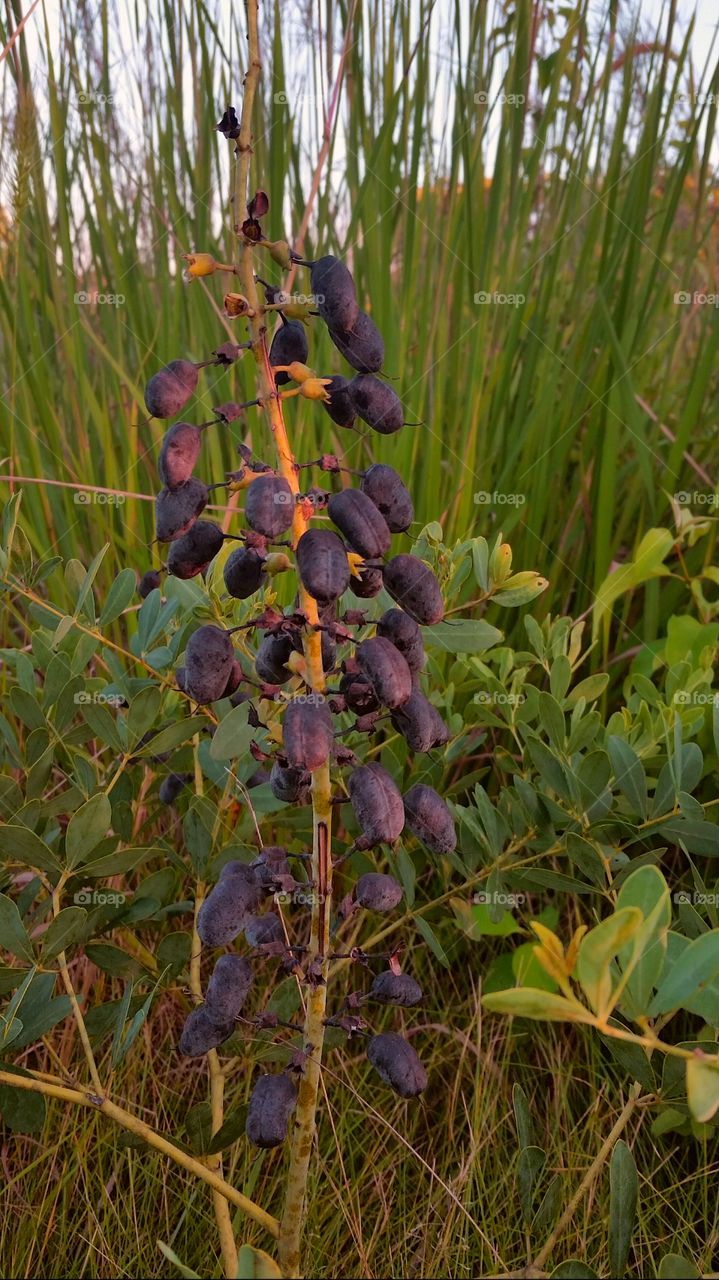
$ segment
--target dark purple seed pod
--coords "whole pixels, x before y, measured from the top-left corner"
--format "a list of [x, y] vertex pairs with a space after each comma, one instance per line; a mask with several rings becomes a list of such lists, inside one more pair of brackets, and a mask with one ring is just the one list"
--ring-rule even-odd
[[404, 657], [413, 675], [421, 671], [425, 662], [425, 654], [421, 630], [418, 624], [410, 615], [399, 609], [389, 609], [378, 620], [376, 634], [390, 641]]
[[172, 805], [182, 791], [193, 778], [193, 774], [189, 773], [179, 773], [173, 772], [163, 779], [158, 792], [160, 802], [165, 805]]
[[283, 747], [290, 765], [311, 772], [325, 764], [334, 744], [334, 731], [331, 713], [325, 699], [318, 693], [298, 696], [286, 706], [283, 723]]
[[206, 570], [223, 545], [224, 537], [222, 530], [211, 521], [198, 519], [186, 534], [172, 542], [168, 553], [167, 564], [168, 571], [171, 575], [184, 580], [189, 579]]
[[161, 573], [157, 570], [149, 570], [141, 577], [138, 587], [138, 592], [143, 601], [153, 590], [161, 588]]
[[349, 383], [349, 393], [357, 415], [373, 429], [379, 433], [388, 435], [397, 432], [404, 423], [404, 410], [402, 404], [393, 388], [370, 373], [360, 373]]
[[250, 789], [267, 784], [270, 776], [268, 771], [262, 768], [258, 768], [250, 775], [246, 782], [246, 786]]
[[401, 554], [394, 557], [385, 565], [383, 577], [384, 585], [389, 595], [416, 621], [422, 625], [432, 625], [441, 621], [444, 616], [444, 606], [438, 581], [432, 570], [418, 557], [407, 554]]
[[383, 580], [382, 569], [369, 566], [359, 569], [359, 576], [351, 574], [349, 585], [351, 591], [357, 598], [364, 599], [372, 598], [379, 594], [383, 586]]
[[275, 540], [290, 529], [293, 521], [295, 506], [294, 496], [288, 482], [284, 477], [266, 473], [253, 480], [246, 491], [245, 508], [245, 516], [250, 528], [268, 538]]
[[217, 1047], [230, 1037], [234, 1029], [234, 1022], [218, 1024], [210, 1015], [204, 1005], [196, 1008], [189, 1014], [184, 1025], [179, 1044], [179, 1051], [183, 1056], [198, 1057]]
[[367, 909], [379, 912], [385, 912], [394, 910], [401, 900], [403, 895], [402, 886], [391, 876], [383, 873], [369, 872], [359, 878], [355, 891], [356, 898], [359, 905]]
[[340, 680], [340, 692], [345, 698], [348, 709], [359, 715], [364, 715], [379, 709], [380, 703], [368, 678], [360, 672], [354, 673], [345, 673]]
[[362, 477], [361, 488], [372, 500], [384, 516], [390, 530], [394, 533], [405, 532], [414, 521], [414, 510], [410, 494], [396, 470], [387, 464], [376, 463], [369, 467]]
[[407, 701], [400, 707], [391, 712], [391, 720], [395, 729], [402, 734], [411, 750], [419, 752], [426, 752], [437, 746], [444, 745], [449, 739], [449, 732], [439, 712], [428, 700], [420, 689], [415, 688]]
[[254, 947], [285, 940], [285, 935], [281, 920], [273, 911], [260, 915], [254, 915], [247, 918], [244, 927], [245, 938], [249, 946]]
[[258, 649], [255, 660], [255, 667], [259, 679], [270, 684], [281, 685], [290, 679], [291, 673], [286, 664], [293, 650], [292, 638], [287, 634], [279, 633], [265, 635]]
[[164, 485], [171, 490], [175, 490], [192, 476], [200, 452], [202, 433], [197, 427], [188, 423], [180, 422], [173, 425], [166, 433], [162, 442], [158, 465], [159, 475]]
[[263, 887], [269, 892], [276, 891], [280, 878], [290, 874], [290, 870], [286, 848], [278, 846], [264, 846], [257, 857], [251, 865]]
[[286, 803], [299, 802], [303, 804], [307, 803], [310, 798], [311, 779], [308, 771], [290, 766], [283, 766], [274, 760], [272, 767], [269, 781], [270, 789], [276, 798]]
[[[309, 351], [308, 342], [303, 322], [285, 319], [274, 335], [270, 348], [269, 359], [271, 366], [288, 365], [296, 361], [302, 364], [306, 363]], [[285, 372], [281, 372], [275, 375], [275, 385], [279, 387], [289, 382], [291, 377]]]
[[[384, 360], [385, 351], [382, 336], [370, 316], [360, 310], [351, 327], [334, 326], [328, 329], [332, 341], [340, 353], [351, 366], [360, 373], [373, 373], [380, 369]], [[356, 403], [355, 407], [359, 413]]]
[[348, 787], [351, 804], [358, 823], [362, 831], [364, 845], [369, 848], [384, 843], [392, 843], [398, 838], [404, 827], [404, 809], [401, 795], [389, 772], [376, 762], [357, 767], [349, 777]]
[[335, 375], [330, 378], [325, 390], [329, 397], [329, 401], [321, 401], [323, 407], [333, 421], [339, 426], [350, 429], [354, 427], [356, 413], [348, 391], [349, 381], [340, 375]]
[[351, 273], [342, 261], [332, 255], [326, 255], [313, 263], [311, 270], [311, 292], [315, 297], [317, 309], [321, 317], [330, 329], [335, 328], [346, 329], [352, 326], [359, 312], [355, 286]]
[[223, 696], [233, 669], [234, 651], [231, 634], [221, 628], [208, 623], [195, 631], [188, 641], [185, 658], [185, 691], [197, 702], [203, 705], [216, 701]]
[[401, 706], [412, 694], [412, 677], [410, 669], [405, 659], [398, 649], [388, 640], [379, 635], [361, 642], [357, 647], [355, 656], [362, 672], [368, 678], [380, 703], [392, 709]]
[[223, 698], [229, 698], [233, 696], [244, 678], [244, 674], [240, 663], [237, 659], [233, 659], [233, 661], [228, 680], [222, 695]]
[[211, 1019], [222, 1025], [233, 1024], [241, 1010], [253, 983], [253, 974], [251, 966], [247, 959], [235, 953], [229, 953], [219, 957], [215, 965], [207, 987], [205, 1002], [205, 1008]]
[[156, 498], [155, 506], [156, 520], [156, 537], [159, 542], [171, 542], [185, 534], [193, 525], [207, 504], [209, 497], [208, 489], [202, 482], [193, 477], [188, 480], [176, 490], [162, 489]]
[[162, 419], [173, 417], [182, 410], [196, 389], [198, 381], [198, 369], [192, 362], [180, 359], [172, 361], [150, 378], [145, 390], [145, 403], [148, 413], [152, 416]]
[[321, 604], [328, 604], [340, 597], [348, 587], [350, 580], [350, 570], [345, 547], [338, 535], [331, 530], [319, 529], [310, 529], [301, 536], [296, 549], [297, 568], [303, 585], [310, 595]]
[[383, 556], [389, 549], [391, 542], [391, 533], [384, 518], [370, 498], [359, 489], [346, 488], [330, 496], [328, 504], [328, 513], [331, 520], [340, 530], [352, 549], [364, 557], [373, 559]]
[[185, 666], [180, 666], [175, 669], [175, 678], [178, 688], [184, 692], [186, 692], [186, 670]]
[[457, 837], [453, 818], [443, 799], [432, 787], [419, 783], [412, 786], [403, 797], [407, 826], [414, 835], [433, 852], [439, 855], [447, 855], [455, 850], [457, 843]]
[[209, 947], [223, 946], [233, 942], [243, 928], [247, 917], [255, 911], [263, 895], [263, 891], [255, 873], [246, 864], [236, 863], [233, 872], [227, 869], [234, 864], [227, 864], [219, 880], [201, 906], [197, 919], [198, 933], [203, 944]]
[[396, 974], [391, 970], [387, 970], [375, 975], [369, 993], [371, 999], [385, 1004], [405, 1007], [409, 1007], [419, 1004], [423, 998], [423, 992], [416, 980], [410, 974]]
[[257, 591], [262, 584], [265, 560], [254, 548], [241, 546], [232, 552], [225, 563], [223, 574], [226, 588], [229, 594], [237, 599], [247, 599]]
[[297, 1099], [297, 1090], [295, 1082], [288, 1073], [261, 1075], [254, 1086], [249, 1103], [246, 1122], [246, 1136], [253, 1145], [262, 1148], [270, 1148], [280, 1145], [286, 1139], [290, 1116], [295, 1107]]
[[370, 1038], [367, 1049], [368, 1059], [384, 1082], [403, 1098], [415, 1097], [422, 1093], [427, 1084], [427, 1074], [413, 1047], [402, 1037], [394, 1033], [381, 1033]]

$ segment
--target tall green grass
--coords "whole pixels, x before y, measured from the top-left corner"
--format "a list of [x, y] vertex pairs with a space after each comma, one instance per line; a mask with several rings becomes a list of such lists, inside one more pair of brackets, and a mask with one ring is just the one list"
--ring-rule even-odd
[[[690, 31], [681, 32], [671, 5], [651, 41], [618, 27], [614, 8], [578, 3], [550, 28], [527, 0], [514, 7], [370, 2], [321, 6], [323, 30], [309, 31], [294, 4], [268, 4], [263, 11], [264, 74], [253, 163], [256, 181], [270, 190], [270, 235], [295, 234], [302, 222], [348, 19], [351, 23], [342, 89], [304, 250], [346, 254], [387, 340], [387, 367], [419, 427], [366, 443], [337, 431], [334, 443], [353, 464], [372, 454], [395, 462], [414, 476], [420, 522], [442, 510], [448, 535], [504, 529], [519, 565], [538, 568], [552, 583], [540, 607], [584, 611], [614, 558], [626, 554], [647, 526], [669, 519], [668, 495], [694, 479], [684, 451], [712, 468], [718, 329], [713, 306], [675, 305], [676, 291], [709, 290], [717, 268], [712, 144], [718, 72], [712, 50], [698, 72], [689, 63]], [[156, 487], [153, 454], [162, 427], [147, 422], [140, 391], [148, 375], [170, 357], [207, 355], [228, 333], [218, 314], [223, 285], [182, 284], [180, 253], [194, 247], [229, 254], [227, 147], [212, 127], [227, 102], [240, 99], [244, 50], [241, 6], [165, 3], [159, 12], [103, 2], [94, 11], [65, 2], [47, 18], [60, 21], [60, 53], [38, 9], [33, 19], [40, 52], [31, 60], [25, 38], [4, 62], [5, 101], [12, 104], [2, 138], [3, 188], [11, 194], [0, 290], [0, 338], [8, 376], [2, 403], [6, 461], [1, 472], [150, 496]], [[25, 522], [35, 546], [75, 555], [112, 535], [119, 563], [145, 567], [152, 533], [151, 503], [133, 495], [118, 507], [76, 504], [73, 490], [27, 484]], [[194, 413], [207, 418], [212, 405], [250, 390], [247, 372], [205, 375]], [[327, 443], [327, 422], [293, 404], [288, 415], [300, 457]], [[229, 432], [216, 433], [208, 458], [213, 478], [236, 459]], [[343, 367], [327, 337], [317, 331], [311, 359], [324, 374]], [[79, 305], [74, 295], [95, 290], [124, 297], [121, 305]], [[478, 293], [522, 296], [518, 305], [475, 302]], [[644, 625], [648, 639], [657, 625], [651, 592]], [[261, 453], [261, 429], [250, 419], [245, 428]]]

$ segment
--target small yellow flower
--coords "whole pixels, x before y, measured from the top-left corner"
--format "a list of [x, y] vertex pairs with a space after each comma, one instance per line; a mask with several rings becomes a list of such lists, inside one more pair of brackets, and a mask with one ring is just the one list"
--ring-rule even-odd
[[361, 577], [361, 569], [364, 564], [364, 560], [362, 556], [353, 552], [348, 552], [347, 557], [350, 569], [351, 575], [352, 576], [358, 579]]
[[293, 566], [287, 555], [281, 552], [270, 553], [265, 560], [265, 571], [270, 576], [292, 569]]
[[331, 379], [325, 378], [319, 378], [310, 376], [303, 381], [299, 389], [302, 396], [312, 400], [329, 401], [330, 397], [325, 388], [331, 383]]

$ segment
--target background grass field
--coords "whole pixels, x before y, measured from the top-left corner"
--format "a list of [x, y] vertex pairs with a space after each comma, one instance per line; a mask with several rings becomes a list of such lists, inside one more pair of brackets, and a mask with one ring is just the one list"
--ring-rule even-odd
[[[536, 569], [550, 581], [534, 615], [586, 612], [613, 562], [627, 558], [648, 527], [671, 522], [671, 494], [715, 492], [719, 312], [701, 299], [718, 291], [719, 203], [713, 151], [719, 66], [711, 48], [702, 68], [689, 60], [691, 14], [668, 3], [656, 24], [622, 4], [488, 5], [372, 0], [304, 7], [274, 0], [262, 10], [263, 73], [252, 170], [272, 202], [267, 232], [292, 239], [307, 253], [337, 251], [347, 258], [387, 342], [386, 365], [417, 427], [368, 443], [329, 428], [318, 412], [291, 402], [288, 421], [299, 458], [332, 448], [356, 467], [372, 455], [411, 476], [418, 521], [441, 519], [446, 540], [504, 530], [519, 567]], [[181, 253], [194, 249], [230, 255], [226, 145], [213, 128], [228, 101], [239, 105], [245, 46], [242, 6], [165, 0], [161, 6], [61, 3], [38, 7], [2, 62], [0, 272], [2, 498], [23, 489], [22, 526], [35, 552], [88, 559], [105, 540], [113, 543], [97, 578], [101, 591], [123, 566], [149, 567], [158, 423], [147, 423], [141, 390], [149, 374], [171, 357], [203, 358], [235, 331], [221, 316], [221, 288], [181, 282]], [[520, 1083], [529, 1097], [537, 1134], [568, 1203], [626, 1102], [627, 1081], [596, 1041], [579, 1030], [537, 1028], [520, 1041], [479, 1011], [478, 988], [499, 944], [462, 942], [448, 923], [451, 975], [420, 959], [431, 1086], [423, 1105], [366, 1115], [371, 1088], [360, 1053], [330, 1062], [307, 1234], [309, 1275], [487, 1276], [520, 1269], [537, 1251], [521, 1223], [513, 1176], [517, 1148], [510, 1093]], [[6, 1174], [0, 1255], [7, 1275], [132, 1276], [176, 1273], [157, 1251], [158, 1236], [202, 1275], [217, 1272], [212, 1209], [207, 1191], [148, 1151], [127, 1149], [102, 1120], [54, 1107], [42, 1140], [10, 1136], [0, 1152]], [[717, 1150], [683, 1139], [651, 1137], [640, 1108], [626, 1133], [642, 1179], [633, 1274], [653, 1275], [666, 1252], [687, 1252], [705, 1274], [717, 1270]], [[161, 1130], [180, 1135], [187, 1106], [205, 1096], [204, 1069], [176, 1063], [177, 1011], [169, 998], [156, 1008], [151, 1041], [128, 1057], [116, 1090]], [[601, 1167], [550, 1259], [581, 1257], [606, 1273], [607, 1168]], [[651, 583], [639, 602], [628, 600], [603, 660], [660, 635], [683, 586]], [[277, 1211], [283, 1154], [259, 1162], [239, 1143], [225, 1176]], [[215, 403], [252, 396], [251, 373], [242, 367], [206, 377], [192, 415], [205, 421]], [[208, 468], [216, 476], [238, 464], [230, 432], [212, 438]], [[341, 369], [328, 337], [316, 335], [311, 362], [323, 375]], [[0, 45], [22, 19], [20, 0], [7, 0]], [[70, 1054], [70, 1030], [47, 1046], [48, 1067]], [[91, 998], [106, 980], [89, 966], [75, 978]], [[247, 1081], [238, 1073], [235, 1099], [245, 1101]], [[3, 643], [15, 642], [12, 606]]]

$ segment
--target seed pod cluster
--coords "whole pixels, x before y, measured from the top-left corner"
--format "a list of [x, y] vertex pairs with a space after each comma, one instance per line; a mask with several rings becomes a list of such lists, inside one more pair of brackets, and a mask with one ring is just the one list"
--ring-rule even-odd
[[[386, 463], [371, 463], [349, 485], [335, 453], [276, 472], [241, 443], [242, 469], [228, 477], [244, 504], [244, 528], [228, 533], [205, 515], [210, 488], [198, 475], [206, 426], [180, 421], [166, 429], [159, 451], [156, 538], [167, 545], [165, 571], [181, 580], [207, 574], [229, 536], [239, 540], [221, 566], [225, 592], [212, 596], [213, 618], [192, 630], [175, 674], [179, 690], [202, 707], [231, 697], [234, 707], [253, 698], [247, 717], [257, 734], [249, 749], [259, 767], [244, 786], [266, 787], [269, 806], [256, 806], [263, 823], [282, 805], [308, 805], [323, 785], [323, 769], [330, 761], [343, 773], [331, 781], [341, 852], [335, 868], [346, 893], [330, 917], [401, 910], [403, 885], [379, 867], [400, 840], [444, 858], [457, 847], [453, 816], [437, 790], [418, 781], [404, 793], [378, 758], [384, 738], [401, 735], [410, 753], [429, 753], [447, 743], [449, 730], [424, 687], [426, 662], [422, 628], [443, 620], [441, 588], [429, 564], [392, 543], [411, 528], [415, 518], [411, 496], [399, 472]], [[310, 906], [317, 886], [304, 855], [269, 843], [255, 854], [227, 861], [197, 911], [196, 930], [204, 949], [231, 948], [216, 958], [203, 1003], [189, 1013], [180, 1036], [180, 1052], [195, 1057], [221, 1046], [248, 1015], [239, 1016], [274, 964], [281, 974], [303, 972], [307, 982], [323, 981], [322, 957], [308, 953]], [[283, 296], [268, 285], [265, 296], [282, 314], [268, 356], [278, 390], [294, 380], [298, 388], [276, 394], [318, 398], [332, 423], [347, 430], [364, 424], [383, 437], [401, 429], [406, 415], [399, 396], [381, 376], [385, 345], [373, 318], [361, 306], [351, 273], [341, 260], [329, 254], [309, 265], [316, 312], [354, 375], [315, 379], [308, 370], [308, 311], [282, 315]], [[284, 1142], [296, 1100], [300, 1063], [295, 1057], [286, 1072], [259, 1076], [250, 1096], [246, 1129], [250, 1142], [267, 1149]], [[404, 1098], [416, 1097], [426, 1086], [426, 1073], [411, 1043], [391, 1031], [368, 1035], [367, 1055], [382, 1080]], [[199, 364], [175, 359], [151, 378], [145, 394], [148, 413], [163, 420], [181, 414], [197, 389]], [[410, 1009], [422, 1001], [421, 987], [393, 963], [374, 976], [362, 1004]], [[173, 805], [193, 775], [170, 771], [159, 787], [160, 802]], [[353, 877], [341, 855], [374, 850], [379, 866]], [[333, 492], [301, 484], [305, 466], [332, 473]], [[260, 245], [261, 192], [242, 231]], [[225, 431], [247, 406], [225, 405], [214, 412]], [[161, 584], [160, 570], [146, 572], [138, 589], [144, 599]], [[297, 594], [275, 586], [276, 574], [295, 568]], [[232, 363], [243, 349], [225, 344], [208, 363]], [[319, 635], [323, 680], [316, 688], [312, 659]], [[364, 605], [385, 590], [396, 607]], [[278, 1025], [271, 1008], [263, 1012], [268, 1027]], [[370, 758], [361, 755], [369, 734], [373, 740]]]

